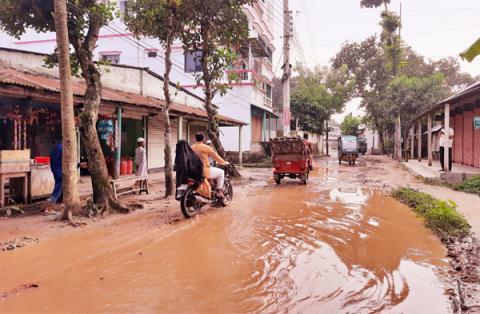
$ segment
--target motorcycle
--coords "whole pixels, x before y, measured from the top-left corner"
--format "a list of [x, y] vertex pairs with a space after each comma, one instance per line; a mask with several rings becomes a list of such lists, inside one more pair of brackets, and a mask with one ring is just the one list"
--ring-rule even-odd
[[188, 180], [187, 184], [183, 184], [177, 187], [176, 194], [176, 199], [180, 202], [181, 210], [185, 218], [190, 218], [196, 215], [200, 210], [202, 208], [207, 205], [227, 207], [233, 198], [233, 187], [230, 178], [229, 172], [225, 170], [225, 167], [217, 166], [225, 171], [225, 179], [223, 188], [224, 196], [220, 198], [216, 193], [217, 188], [215, 180], [209, 180], [211, 187], [211, 194], [209, 200], [198, 193], [196, 191], [200, 184], [194, 180], [190, 179]]

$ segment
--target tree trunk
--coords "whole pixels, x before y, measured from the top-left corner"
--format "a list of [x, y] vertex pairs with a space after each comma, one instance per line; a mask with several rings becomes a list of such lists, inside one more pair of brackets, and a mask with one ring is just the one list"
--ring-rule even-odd
[[[164, 119], [165, 121], [165, 134], [164, 132], [165, 142], [164, 156], [165, 166], [165, 197], [173, 195], [174, 191], [173, 176], [173, 172], [172, 151], [170, 143], [171, 137], [171, 123], [169, 113], [169, 109], [171, 105], [170, 84], [170, 74], [172, 66], [171, 55], [173, 40], [173, 35], [170, 31], [167, 35], [167, 39], [165, 43], [165, 64], [164, 81], [163, 88], [165, 99]], [[168, 27], [172, 30], [173, 19], [173, 15], [170, 15], [168, 19]]]
[[326, 120], [326, 156], [330, 156], [329, 153], [329, 127], [328, 120]]
[[395, 141], [394, 139], [395, 147], [395, 154], [394, 159], [400, 161], [402, 160], [401, 138], [401, 119], [399, 114], [396, 119], [395, 130]]
[[61, 99], [61, 120], [63, 145], [62, 156], [62, 178], [63, 200], [65, 206], [62, 215], [62, 219], [72, 220], [72, 215], [78, 215], [80, 212], [80, 201], [78, 189], [77, 166], [77, 142], [75, 129], [74, 108], [69, 51], [69, 44], [67, 22], [67, 14], [66, 3], [61, 0], [55, 0], [54, 5], [54, 12], [56, 35], [57, 46], [59, 62], [60, 87]]
[[383, 130], [379, 129], [378, 130], [378, 136], [379, 142], [379, 146], [378, 148], [381, 154], [384, 154], [384, 135]]
[[122, 212], [129, 212], [129, 208], [122, 205], [119, 201], [115, 199], [109, 181], [109, 176], [106, 165], [104, 156], [97, 133], [96, 124], [98, 117], [99, 108], [101, 101], [101, 95], [102, 87], [100, 79], [100, 74], [93, 62], [89, 62], [87, 69], [88, 72], [83, 74], [86, 79], [87, 87], [84, 98], [84, 109], [80, 116], [80, 129], [82, 138], [88, 161], [89, 172], [91, 176], [93, 193], [93, 202], [100, 207], [102, 212], [112, 209]]
[[[212, 106], [213, 94], [212, 85], [213, 81], [211, 73], [209, 73], [208, 60], [211, 51], [210, 42], [210, 30], [208, 25], [202, 25], [202, 66], [205, 97], [205, 108], [207, 112], [208, 120], [208, 127], [207, 131], [209, 137], [216, 149], [218, 154], [224, 159], [226, 159], [226, 153], [220, 140], [220, 135], [217, 117], [217, 110]], [[231, 161], [230, 163], [229, 172], [235, 177], [240, 177], [240, 174]]]

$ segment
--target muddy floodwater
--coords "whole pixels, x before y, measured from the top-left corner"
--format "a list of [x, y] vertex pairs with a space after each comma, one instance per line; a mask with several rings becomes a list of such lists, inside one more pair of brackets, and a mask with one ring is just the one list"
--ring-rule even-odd
[[[198, 217], [165, 226], [157, 226], [154, 215], [127, 217], [116, 224], [83, 229], [44, 241], [32, 246], [0, 254], [0, 293], [6, 293], [0, 300], [0, 313], [15, 312], [78, 312], [197, 313], [202, 312], [229, 313], [233, 312], [352, 313], [388, 312], [393, 313], [450, 313], [451, 309], [442, 278], [447, 266], [444, 249], [440, 242], [414, 215], [409, 209], [378, 191], [348, 184], [333, 173], [320, 168], [313, 174], [307, 188], [296, 181], [286, 180], [280, 187], [270, 182], [239, 192], [230, 208], [204, 210]], [[31, 283], [39, 284], [38, 288], [18, 289]]]

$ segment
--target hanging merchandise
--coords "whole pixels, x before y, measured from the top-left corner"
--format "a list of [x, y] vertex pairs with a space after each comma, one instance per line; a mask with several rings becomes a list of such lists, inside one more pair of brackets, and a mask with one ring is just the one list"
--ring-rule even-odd
[[111, 150], [114, 150], [116, 145], [115, 136], [116, 136], [115, 132], [114, 121], [111, 119], [103, 119], [98, 122], [97, 130], [99, 134], [100, 139], [104, 140]]

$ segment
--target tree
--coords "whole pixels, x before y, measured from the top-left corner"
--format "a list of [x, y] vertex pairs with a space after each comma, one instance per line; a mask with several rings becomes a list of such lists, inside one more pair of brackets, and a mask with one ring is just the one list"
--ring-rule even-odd
[[[71, 56], [71, 63], [78, 66], [82, 76], [86, 83], [86, 89], [83, 99], [83, 109], [79, 115], [80, 121], [80, 132], [88, 160], [88, 165], [92, 180], [93, 196], [93, 201], [102, 212], [111, 209], [126, 212], [130, 210], [114, 198], [110, 185], [108, 173], [96, 128], [101, 100], [102, 87], [100, 70], [92, 58], [101, 27], [107, 25], [113, 18], [115, 4], [109, 1], [83, 0], [65, 0], [67, 5], [68, 29], [69, 41], [75, 51]], [[53, 0], [4, 0], [0, 9], [0, 27], [9, 34], [18, 38], [30, 28], [38, 32], [55, 32], [55, 27], [53, 13]], [[55, 52], [50, 60], [58, 61], [57, 56]]]
[[296, 82], [292, 91], [292, 99], [291, 104], [293, 117], [299, 121], [299, 127], [304, 131], [321, 134], [323, 134], [325, 130], [324, 124], [329, 121], [331, 115], [342, 111], [345, 104], [351, 97], [355, 84], [349, 75], [346, 66], [330, 71], [324, 68], [322, 69], [310, 70], [301, 66], [297, 68], [298, 76], [291, 79]]
[[353, 115], [352, 112], [345, 117], [340, 126], [342, 134], [345, 135], [356, 135], [358, 131], [359, 127], [359, 126], [362, 122], [362, 119]]
[[[346, 64], [350, 75], [355, 78], [356, 85], [355, 90], [355, 96], [362, 98], [361, 106], [365, 108], [366, 114], [365, 121], [378, 132], [381, 148], [385, 147], [383, 133], [390, 134], [394, 133], [395, 125], [395, 116], [391, 116], [396, 111], [391, 109], [393, 105], [387, 98], [389, 86], [393, 78], [385, 57], [382, 43], [376, 36], [372, 36], [360, 42], [346, 42], [332, 60], [332, 68], [338, 68]], [[420, 55], [407, 45], [403, 44], [402, 50], [401, 75], [410, 78], [430, 78], [435, 74], [441, 73], [444, 77], [442, 88], [444, 95], [457, 91], [471, 84], [475, 81], [469, 74], [461, 72], [458, 61], [452, 58], [446, 58], [435, 61], [426, 61], [424, 57]], [[403, 133], [408, 125], [409, 118], [405, 115], [400, 118], [406, 122], [402, 127]], [[420, 107], [416, 106], [417, 102], [410, 97], [415, 110]], [[417, 93], [419, 98], [423, 99], [422, 93]]]
[[77, 156], [76, 152], [77, 146], [77, 141], [75, 131], [74, 109], [72, 83], [69, 53], [69, 47], [67, 21], [67, 12], [66, 3], [62, 0], [55, 0], [54, 5], [54, 13], [59, 64], [59, 77], [60, 75], [62, 135], [63, 141], [62, 168], [63, 201], [65, 206], [63, 211], [62, 218], [67, 219], [72, 223], [72, 214], [77, 214], [80, 208], [80, 201], [78, 189], [77, 166]]
[[131, 0], [127, 3], [128, 13], [125, 17], [125, 22], [128, 28], [137, 36], [146, 36], [156, 38], [163, 44], [164, 48], [165, 64], [163, 88], [165, 99], [165, 108], [163, 114], [165, 122], [165, 147], [164, 151], [165, 165], [165, 196], [167, 197], [174, 194], [173, 173], [172, 148], [170, 143], [171, 137], [171, 123], [169, 111], [172, 101], [170, 91], [170, 74], [172, 67], [171, 53], [174, 40], [181, 37], [187, 25], [188, 14], [185, 10], [185, 2], [182, 0]]
[[[248, 20], [244, 9], [245, 5], [252, 4], [257, 0], [188, 0], [185, 9], [193, 14], [189, 15], [190, 23], [187, 31], [183, 33], [182, 40], [185, 49], [193, 51], [201, 51], [202, 72], [196, 76], [198, 86], [203, 84], [205, 99], [204, 105], [208, 116], [208, 135], [220, 156], [226, 158], [226, 153], [219, 138], [218, 113], [212, 102], [213, 98], [218, 94], [224, 94], [228, 86], [222, 82], [225, 69], [232, 63], [236, 56], [235, 51], [248, 37]], [[240, 176], [232, 164], [233, 175]]]

